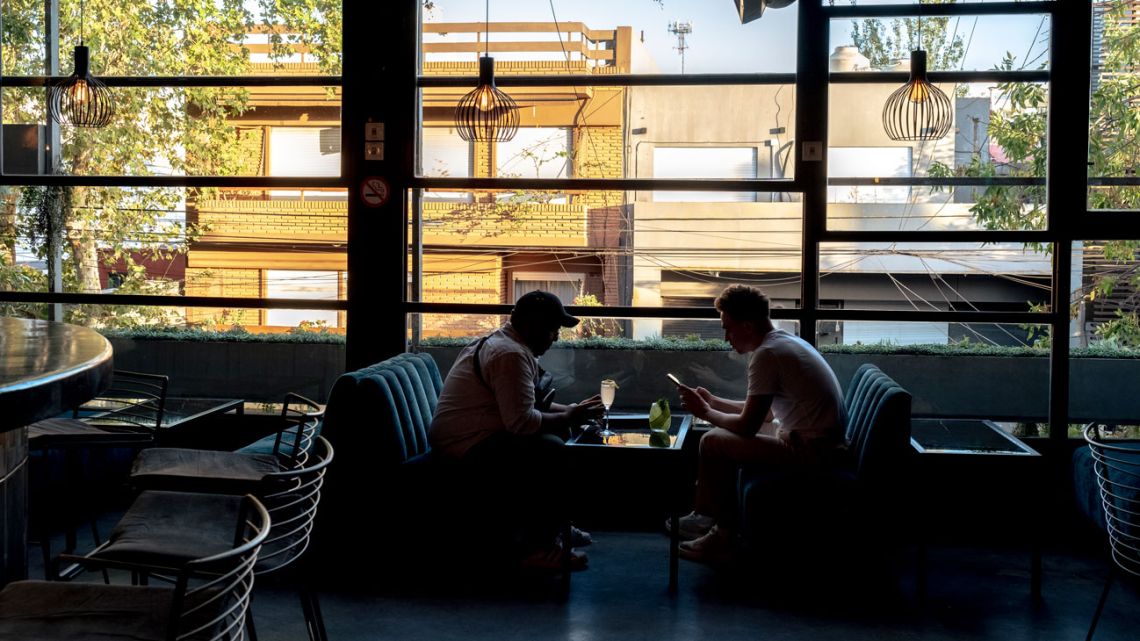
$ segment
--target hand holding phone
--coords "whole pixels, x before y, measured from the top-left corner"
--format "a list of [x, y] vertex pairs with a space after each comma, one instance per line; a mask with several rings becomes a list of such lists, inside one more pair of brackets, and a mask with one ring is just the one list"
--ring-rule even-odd
[[667, 373], [666, 375], [673, 383], [679, 387], [685, 387], [685, 385], [676, 377], [671, 373]]

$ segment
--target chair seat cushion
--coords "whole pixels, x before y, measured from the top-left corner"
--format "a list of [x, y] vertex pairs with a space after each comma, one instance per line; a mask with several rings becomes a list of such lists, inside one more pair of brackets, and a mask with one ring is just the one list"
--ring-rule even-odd
[[136, 432], [104, 429], [74, 418], [51, 418], [39, 421], [28, 426], [29, 446], [33, 448], [60, 447], [68, 445], [81, 446], [90, 444], [147, 441], [151, 440], [151, 433], [142, 431]]
[[234, 546], [234, 525], [238, 520], [243, 498], [236, 495], [154, 491], [147, 491], [140, 494], [112, 531], [105, 546], [93, 553], [90, 557], [170, 567], [178, 567], [191, 560], [225, 552]]
[[37, 641], [108, 640], [159, 641], [165, 638], [173, 590], [161, 587], [146, 587], [60, 582], [20, 581], [8, 585], [0, 593], [0, 641]]
[[281, 471], [281, 466], [274, 456], [244, 454], [235, 452], [173, 448], [150, 448], [141, 452], [135, 459], [131, 473], [131, 481], [140, 487], [175, 491], [210, 492], [233, 494], [256, 493], [267, 475]]

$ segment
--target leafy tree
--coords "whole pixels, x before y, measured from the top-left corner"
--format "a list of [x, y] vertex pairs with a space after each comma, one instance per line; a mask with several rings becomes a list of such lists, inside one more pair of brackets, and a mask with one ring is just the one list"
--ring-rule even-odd
[[[1089, 176], [1134, 176], [1140, 155], [1140, 28], [1126, 19], [1131, 3], [1119, 0], [1106, 8], [1102, 38], [1102, 69], [1090, 98]], [[984, 162], [975, 157], [968, 165], [952, 167], [935, 162], [930, 171], [932, 176], [984, 176], [1005, 175], [1043, 178], [1046, 173], [1047, 89], [1041, 85], [1021, 83], [1002, 83], [996, 88], [997, 107], [991, 113], [989, 136], [1004, 151], [1004, 162]], [[988, 186], [971, 209], [976, 220], [989, 230], [1038, 230], [1046, 228], [1045, 191], [1044, 186]], [[1133, 240], [1106, 241], [1101, 249], [1109, 266], [1087, 279], [1082, 292], [1083, 300], [1091, 302], [1109, 297], [1124, 282], [1140, 290], [1140, 276], [1135, 254], [1140, 242]], [[1134, 344], [1138, 322], [1135, 297], [1127, 299], [1116, 318], [1097, 329], [1097, 336], [1126, 346]], [[1140, 188], [1133, 186], [1108, 186], [1089, 189], [1090, 209], [1140, 209]], [[1008, 52], [998, 69], [1015, 69], [1016, 58]], [[1036, 251], [1051, 251], [1051, 247], [1031, 245]]]
[[[911, 50], [922, 49], [927, 52], [928, 69], [954, 69], [965, 55], [965, 46], [962, 36], [952, 35], [949, 29], [950, 17], [928, 17], [924, 18], [892, 19], [889, 23], [879, 19], [865, 19], [852, 22], [851, 36], [855, 47], [869, 60], [872, 68], [890, 67], [899, 59], [909, 59]], [[920, 4], [952, 4], [957, 0], [920, 0]]]
[[[58, 218], [62, 229], [65, 291], [99, 292], [99, 265], [124, 265], [119, 292], [157, 292], [142, 263], [145, 259], [168, 259], [184, 251], [196, 232], [168, 215], [185, 208], [187, 200], [203, 194], [180, 188], [72, 188], [7, 189], [0, 194], [0, 250], [6, 265], [13, 265], [17, 237], [46, 241], [43, 213], [57, 202], [65, 203]], [[248, 164], [231, 119], [249, 109], [247, 89], [236, 87], [114, 88], [115, 118], [105, 129], [61, 128], [61, 163], [55, 172], [76, 175], [236, 175]], [[245, 0], [154, 0], [132, 3], [121, 0], [86, 0], [82, 39], [91, 51], [92, 72], [97, 76], [210, 75], [224, 76], [250, 74], [249, 51], [242, 45], [259, 21]], [[325, 72], [340, 73], [341, 0], [261, 0], [261, 29], [270, 32], [277, 56], [289, 55], [293, 44], [308, 44]], [[40, 75], [44, 73], [43, 0], [7, 0], [3, 5], [3, 70], [9, 75]], [[43, 88], [4, 88], [4, 121], [11, 123], [43, 123], [47, 119]], [[71, 47], [79, 44], [81, 0], [63, 0], [59, 9], [61, 74], [71, 73]], [[69, 308], [70, 320], [121, 324], [154, 320], [131, 310]], [[26, 279], [0, 279], [0, 287], [33, 287], [42, 291], [43, 284]], [[47, 242], [33, 242], [39, 257], [48, 258]]]

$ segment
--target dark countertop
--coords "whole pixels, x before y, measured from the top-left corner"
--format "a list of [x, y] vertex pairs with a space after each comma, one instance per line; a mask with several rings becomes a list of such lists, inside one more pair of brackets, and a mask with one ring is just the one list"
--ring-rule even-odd
[[8, 431], [62, 412], [90, 399], [106, 388], [111, 379], [113, 366], [111, 345], [102, 335], [88, 328], [56, 322], [0, 317], [0, 431]]

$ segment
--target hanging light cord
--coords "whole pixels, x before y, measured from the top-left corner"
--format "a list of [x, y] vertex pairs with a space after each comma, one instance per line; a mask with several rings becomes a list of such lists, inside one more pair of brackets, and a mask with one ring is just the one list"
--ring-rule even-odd
[[485, 11], [485, 56], [489, 56], [489, 0], [486, 0]]
[[81, 0], [80, 25], [80, 46], [84, 46], [84, 33], [85, 11], [85, 0]]

